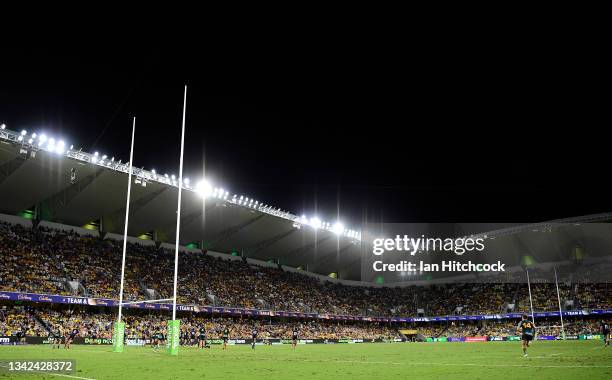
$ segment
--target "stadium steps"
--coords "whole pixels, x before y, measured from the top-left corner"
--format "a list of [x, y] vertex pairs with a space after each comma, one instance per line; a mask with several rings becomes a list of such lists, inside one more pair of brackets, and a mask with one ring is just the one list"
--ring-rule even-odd
[[49, 334], [51, 333], [51, 329], [47, 323], [33, 310], [30, 310], [28, 311], [37, 322], [38, 323], [43, 327], [46, 329]]

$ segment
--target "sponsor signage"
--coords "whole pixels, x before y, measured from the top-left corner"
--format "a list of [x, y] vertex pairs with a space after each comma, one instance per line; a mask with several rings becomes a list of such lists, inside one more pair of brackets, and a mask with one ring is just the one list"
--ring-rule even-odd
[[486, 342], [487, 340], [487, 336], [474, 336], [472, 337], [466, 337], [465, 340], [467, 342]]

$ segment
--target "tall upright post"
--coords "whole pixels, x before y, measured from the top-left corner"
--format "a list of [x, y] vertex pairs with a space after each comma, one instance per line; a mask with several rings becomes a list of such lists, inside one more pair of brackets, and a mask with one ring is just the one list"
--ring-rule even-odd
[[113, 338], [113, 352], [123, 352], [123, 342], [125, 323], [122, 322], [123, 294], [124, 286], [125, 264], [126, 259], [127, 237], [130, 205], [133, 156], [135, 131], [135, 117], [133, 117], [133, 126], [131, 140], [130, 157], [128, 165], [128, 182], [126, 202], [126, 210], [124, 226], [124, 231], [122, 255], [121, 269], [119, 303], [118, 316], [115, 324]]
[[178, 355], [180, 325], [180, 321], [176, 320], [177, 288], [178, 271], [179, 249], [180, 228], [181, 210], [181, 201], [183, 181], [183, 164], [184, 148], [185, 126], [187, 87], [185, 84], [184, 93], [184, 100], [182, 120], [181, 146], [180, 155], [178, 194], [177, 219], [176, 224], [175, 254], [173, 303], [172, 320], [168, 323], [169, 329], [168, 333], [169, 341], [169, 351], [171, 355]]
[[563, 319], [560, 295], [558, 283], [558, 279], [556, 270], [556, 266], [554, 269], [555, 276], [555, 280], [557, 293], [558, 300], [559, 312], [561, 324], [561, 327], [562, 337], [564, 341], [565, 339], [564, 323]]
[[[529, 276], [528, 269], [526, 269], [528, 286], [529, 296], [531, 312], [532, 320], [534, 327], [536, 326], [535, 323], [533, 306], [531, 290], [530, 284], [530, 280]], [[537, 336], [537, 333], [536, 334]]]

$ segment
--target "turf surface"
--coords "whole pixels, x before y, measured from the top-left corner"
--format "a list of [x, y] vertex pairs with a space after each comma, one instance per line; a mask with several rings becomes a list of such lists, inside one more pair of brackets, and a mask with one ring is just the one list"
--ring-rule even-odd
[[[530, 379], [612, 379], [612, 348], [603, 349], [601, 341], [584, 341], [544, 342], [535, 342], [530, 349], [528, 358], [523, 358], [519, 342], [451, 343], [385, 343], [318, 345], [299, 345], [295, 351], [289, 346], [257, 346], [254, 351], [248, 346], [231, 346], [224, 352], [219, 345], [205, 351], [181, 347], [179, 356], [171, 357], [164, 351], [156, 352], [147, 347], [127, 347], [124, 353], [113, 353], [110, 346], [74, 346], [71, 350], [53, 349], [49, 346], [0, 346], [0, 360], [17, 359], [75, 359], [77, 371], [69, 376], [92, 379], [282, 379], [307, 378], [330, 379], [405, 379], [409, 377], [419, 379]], [[51, 374], [17, 374], [0, 371], [0, 378], [57, 379], [70, 378]]]

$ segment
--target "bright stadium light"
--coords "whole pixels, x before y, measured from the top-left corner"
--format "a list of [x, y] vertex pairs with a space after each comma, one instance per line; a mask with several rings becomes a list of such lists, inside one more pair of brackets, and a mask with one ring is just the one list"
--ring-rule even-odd
[[39, 137], [39, 141], [40, 143], [44, 143], [47, 139], [47, 136], [45, 134], [41, 134]]
[[23, 140], [23, 136], [21, 134], [18, 138], [18, 141], [22, 141]]
[[333, 225], [332, 229], [332, 233], [333, 232], [339, 235], [343, 233], [345, 227], [344, 226], [341, 222], [337, 222]]
[[33, 139], [31, 137], [28, 141], [29, 144], [32, 144], [33, 143]]
[[65, 143], [63, 140], [59, 140], [59, 141], [56, 146], [56, 150], [55, 150], [57, 154], [63, 154], [65, 150]]
[[317, 229], [320, 228], [322, 223], [321, 220], [316, 217], [314, 217], [310, 219], [310, 224], [313, 228]]
[[196, 185], [196, 191], [201, 197], [205, 198], [212, 194], [213, 188], [209, 182], [205, 180], [200, 180]]
[[151, 170], [152, 174], [156, 175], [154, 174], [156, 174], [156, 170], [154, 169]]
[[5, 128], [6, 130], [6, 124], [2, 123], [0, 126], [0, 129], [4, 130]]
[[38, 134], [34, 133], [31, 135], [32, 139], [34, 139], [38, 136], [36, 135]]
[[96, 151], [95, 153], [94, 153], [95, 158], [96, 157], [100, 154]]
[[28, 133], [27, 132], [26, 130], [22, 130], [21, 133], [22, 136], [24, 136]]

